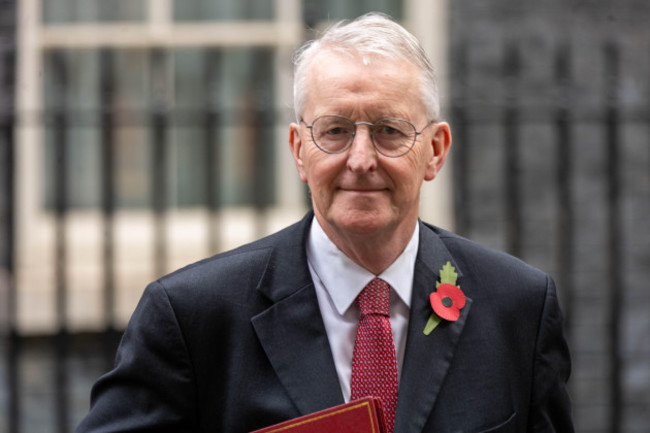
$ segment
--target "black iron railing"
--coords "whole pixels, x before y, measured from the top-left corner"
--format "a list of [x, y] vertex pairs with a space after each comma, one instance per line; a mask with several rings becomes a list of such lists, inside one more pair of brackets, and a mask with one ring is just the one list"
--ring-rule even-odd
[[[581, 105], [574, 92], [582, 77], [577, 77], [572, 62], [575, 47], [568, 43], [558, 43], [552, 58], [552, 82], [548, 83], [551, 97], [535, 105], [522, 96], [526, 58], [519, 42], [508, 42], [504, 48], [501, 70], [504, 92], [502, 100], [477, 101], [468, 89], [473, 72], [468, 45], [453, 51], [450, 116], [455, 144], [453, 150], [457, 226], [459, 233], [479, 238], [493, 229], [481, 219], [485, 200], [499, 199], [500, 242], [497, 246], [551, 271], [558, 285], [566, 318], [567, 333], [574, 348], [574, 380], [571, 384], [577, 425], [587, 426], [590, 412], [595, 405], [606, 411], [606, 426], [597, 431], [622, 432], [626, 421], [625, 347], [623, 343], [624, 299], [630, 288], [620, 275], [630, 253], [624, 235], [623, 198], [650, 201], [644, 193], [627, 192], [622, 174], [633, 169], [625, 165], [623, 133], [627, 122], [641, 123], [650, 130], [650, 109], [629, 110], [619, 99], [623, 70], [620, 47], [608, 41], [601, 50], [604, 74], [603, 105]], [[169, 130], [176, 124], [190, 125], [203, 131], [202, 164], [197, 182], [203, 185], [203, 205], [213, 216], [221, 207], [219, 176], [214, 163], [220, 149], [229, 144], [219, 142], [218, 129], [237, 119], [250, 130], [255, 178], [252, 183], [251, 205], [261, 211], [271, 203], [274, 192], [268, 188], [273, 178], [266, 137], [277, 116], [273, 111], [254, 104], [244, 113], [227, 113], [214, 108], [208, 101], [199, 101], [197, 110], [181, 111], [169, 106], [163, 88], [155, 88], [148, 112], [123, 113], [115, 102], [114, 52], [102, 48], [99, 58], [100, 108], [94, 113], [77, 113], [64, 103], [69, 80], [65, 64], [54, 52], [52, 72], [62, 103], [39, 116], [43, 127], [50, 129], [53, 162], [51, 210], [56, 219], [56, 327], [49, 336], [26, 336], [19, 334], [15, 316], [17, 293], [11, 277], [14, 273], [15, 223], [11, 204], [15, 203], [15, 130], [20, 121], [11, 110], [0, 114], [0, 171], [3, 202], [9, 204], [2, 213], [1, 269], [9, 275], [4, 292], [7, 300], [3, 339], [6, 388], [0, 390], [8, 406], [0, 420], [10, 433], [33, 431], [38, 425], [29, 396], [34, 390], [25, 366], [35, 356], [49, 366], [50, 382], [39, 397], [51, 403], [42, 408], [51, 422], [41, 431], [70, 432], [86, 408], [90, 382], [111, 365], [120, 332], [115, 315], [116, 307], [115, 212], [118, 206], [116, 186], [118, 182], [116, 131], [126, 123], [148, 128], [150, 140], [150, 201], [144, 205], [154, 214], [155, 273], [162, 274], [169, 248], [164, 235], [168, 202]], [[69, 182], [69, 132], [87, 122], [100, 126], [99, 206], [102, 214], [103, 320], [104, 328], [101, 332], [73, 333], [68, 329], [67, 222], [71, 205]], [[586, 124], [602, 131], [603, 145], [592, 152], [603, 152], [604, 170], [598, 173], [605, 188], [601, 207], [594, 205], [604, 220], [605, 242], [597, 253], [608, 280], [600, 282], [607, 296], [591, 299], [582, 275], [591, 272], [581, 252], [589, 235], [581, 231], [585, 214], [581, 200], [582, 171], [581, 150], [587, 147], [577, 128]], [[545, 183], [535, 188], [553, 198], [549, 201], [526, 196], [525, 179], [530, 182], [524, 130], [532, 125], [544, 125], [553, 137], [550, 146], [538, 150], [553, 153], [552, 164], [534, 182]], [[538, 254], [528, 226], [530, 214], [548, 214], [542, 233], [553, 233], [551, 259], [536, 264]], [[590, 315], [585, 299], [598, 303], [606, 321], [605, 334], [587, 334], [607, 350], [601, 353], [584, 342], [585, 315]], [[606, 383], [602, 396], [589, 396], [587, 381], [594, 379], [580, 374], [596, 356], [606, 359], [597, 377]], [[171, 82], [167, 74], [168, 52], [153, 49], [149, 54], [153, 83]], [[488, 198], [481, 197], [485, 187], [477, 177], [487, 174], [499, 180]], [[488, 162], [472, 151], [483, 145], [493, 148], [500, 158]], [[205, 65], [205, 80], [214, 78], [219, 56], [212, 52]], [[209, 251], [217, 251], [221, 244], [215, 225], [208, 225]], [[481, 137], [480, 128], [498, 131], [495, 137]], [[475, 168], [485, 164], [495, 164], [479, 171]], [[642, 148], [638, 157], [650, 158]], [[641, 172], [638, 179], [648, 178]]]

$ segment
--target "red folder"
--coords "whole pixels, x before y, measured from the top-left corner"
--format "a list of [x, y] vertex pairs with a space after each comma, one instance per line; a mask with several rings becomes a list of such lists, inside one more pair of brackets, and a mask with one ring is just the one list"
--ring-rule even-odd
[[380, 399], [375, 397], [366, 397], [354, 401], [293, 419], [255, 431], [250, 433], [381, 433], [385, 432], [384, 421]]

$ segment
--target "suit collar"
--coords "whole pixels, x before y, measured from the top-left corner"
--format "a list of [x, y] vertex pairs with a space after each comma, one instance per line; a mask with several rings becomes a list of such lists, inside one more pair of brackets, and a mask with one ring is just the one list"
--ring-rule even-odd
[[[368, 283], [374, 279], [376, 275], [359, 265], [342, 252], [327, 236], [315, 217], [311, 226], [309, 238], [307, 245], [307, 254], [311, 270], [315, 273], [315, 278], [320, 280], [332, 301], [339, 315], [343, 315], [352, 305], [359, 294]], [[418, 251], [419, 237], [419, 223], [405, 249], [390, 266], [377, 276], [388, 282], [397, 297], [410, 309], [414, 266]]]
[[300, 413], [307, 414], [343, 403], [343, 400], [334, 363], [306, 258], [305, 243], [313, 215], [310, 211], [302, 221], [273, 236], [274, 243], [265, 272], [258, 286], [258, 291], [274, 302], [268, 309], [252, 318], [252, 324], [275, 372]]
[[454, 355], [471, 306], [471, 299], [467, 298], [466, 306], [461, 310], [460, 318], [455, 322], [443, 322], [429, 335], [424, 335], [423, 330], [432, 311], [429, 302], [429, 295], [435, 288], [435, 284], [439, 277], [439, 271], [448, 260], [455, 267], [459, 277], [458, 284], [462, 285], [462, 273], [442, 241], [430, 226], [420, 223], [420, 240], [418, 258], [416, 262], [409, 327], [404, 362], [400, 384], [395, 428], [395, 432], [408, 433], [421, 432], [431, 412], [443, 383]]
[[308, 268], [305, 246], [313, 215], [311, 211], [300, 221], [265, 239], [270, 249], [269, 259], [264, 273], [258, 283], [257, 290], [272, 301], [277, 302], [291, 295], [305, 286], [313, 284]]
[[[273, 367], [300, 414], [306, 414], [344, 403], [335, 367], [307, 263], [305, 244], [313, 214], [309, 212], [302, 221], [275, 235], [266, 270], [258, 285], [258, 290], [272, 301], [274, 304], [251, 320], [260, 341]], [[420, 233], [418, 257], [416, 261], [410, 316], [404, 363], [401, 378], [395, 432], [414, 433], [422, 430], [432, 410], [452, 360], [472, 303], [469, 297], [458, 321], [442, 323], [428, 336], [422, 334], [430, 313], [429, 294], [433, 291], [441, 268], [448, 260], [455, 267], [462, 286], [462, 272], [440, 238], [431, 227], [420, 222]]]

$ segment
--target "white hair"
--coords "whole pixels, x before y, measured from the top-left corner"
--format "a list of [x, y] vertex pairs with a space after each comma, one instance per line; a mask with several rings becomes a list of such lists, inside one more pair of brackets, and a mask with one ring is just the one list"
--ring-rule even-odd
[[305, 101], [305, 88], [308, 68], [317, 53], [324, 49], [328, 49], [351, 55], [360, 55], [364, 64], [369, 64], [372, 56], [379, 56], [387, 58], [397, 58], [415, 65], [421, 72], [421, 83], [422, 101], [426, 109], [426, 114], [430, 120], [438, 120], [440, 110], [437, 83], [434, 69], [418, 39], [386, 15], [378, 13], [368, 13], [350, 22], [346, 21], [341, 21], [328, 29], [316, 39], [305, 43], [296, 53], [294, 57], [294, 108], [296, 119], [300, 120]]

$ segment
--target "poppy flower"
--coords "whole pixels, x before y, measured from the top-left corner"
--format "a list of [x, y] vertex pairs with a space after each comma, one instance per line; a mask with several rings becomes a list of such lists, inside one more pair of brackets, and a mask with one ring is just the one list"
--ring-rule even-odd
[[458, 286], [447, 283], [443, 283], [438, 286], [436, 291], [430, 294], [430, 303], [435, 313], [441, 318], [450, 321], [455, 321], [459, 318], [461, 309], [465, 306], [466, 300], [465, 296]]

